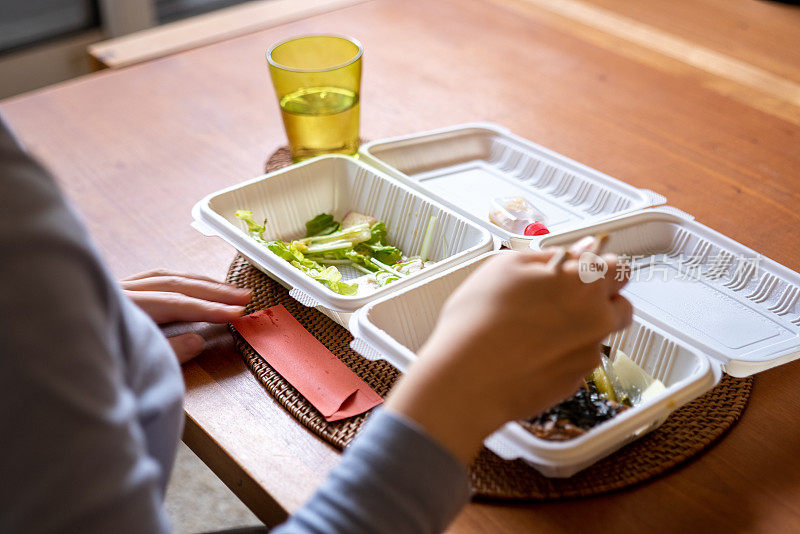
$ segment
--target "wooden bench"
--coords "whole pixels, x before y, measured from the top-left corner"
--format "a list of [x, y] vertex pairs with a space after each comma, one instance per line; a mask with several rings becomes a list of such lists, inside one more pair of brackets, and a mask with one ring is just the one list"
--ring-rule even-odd
[[167, 24], [90, 45], [87, 49], [96, 69], [121, 68], [260, 30], [292, 21], [359, 3], [366, 0], [261, 0], [253, 1]]

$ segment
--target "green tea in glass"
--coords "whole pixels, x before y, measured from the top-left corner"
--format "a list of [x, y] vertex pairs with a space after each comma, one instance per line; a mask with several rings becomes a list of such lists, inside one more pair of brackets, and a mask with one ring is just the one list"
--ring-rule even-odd
[[333, 35], [309, 35], [279, 42], [269, 49], [267, 56], [271, 78], [277, 95], [293, 161], [299, 161], [322, 154], [336, 153], [353, 155], [358, 151], [359, 123], [359, 96], [361, 72], [362, 45], [353, 38]]

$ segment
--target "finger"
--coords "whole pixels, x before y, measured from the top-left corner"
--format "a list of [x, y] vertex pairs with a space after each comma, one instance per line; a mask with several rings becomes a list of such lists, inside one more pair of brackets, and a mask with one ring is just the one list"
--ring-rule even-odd
[[562, 248], [555, 251], [551, 258], [547, 261], [546, 265], [546, 269], [550, 271], [554, 271], [559, 270], [562, 266], [569, 258], [568, 254], [566, 250]]
[[245, 307], [208, 301], [184, 295], [179, 293], [150, 291], [128, 291], [124, 292], [157, 323], [161, 324], [174, 321], [197, 321], [215, 323], [229, 322], [241, 316]]
[[539, 251], [529, 251], [517, 253], [520, 260], [526, 263], [546, 263], [556, 254], [562, 249], [559, 247], [548, 247]]
[[585, 283], [606, 287], [604, 294], [612, 296], [617, 294], [628, 282], [631, 268], [625, 263], [621, 263], [617, 254], [605, 254], [600, 258], [570, 259], [564, 262], [561, 268], [562, 272], [569, 276], [576, 277]]
[[619, 257], [615, 254], [603, 254], [600, 264], [605, 263], [607, 271], [603, 277], [607, 287], [608, 294], [613, 295], [618, 294], [620, 290], [624, 287], [628, 280], [629, 276], [629, 269], [625, 263], [620, 261]]
[[461, 285], [467, 285], [469, 280], [481, 279], [486, 272], [490, 272], [499, 265], [509, 268], [531, 265], [543, 268], [545, 264], [555, 251], [549, 249], [542, 251], [537, 251], [523, 252], [508, 250], [495, 255], [479, 267], [473, 272], [469, 276]]
[[178, 336], [167, 338], [179, 362], [182, 364], [192, 359], [200, 354], [205, 348], [205, 341], [200, 335], [193, 333], [186, 333]]
[[217, 282], [172, 275], [151, 277], [133, 280], [126, 280], [121, 282], [123, 289], [133, 291], [152, 291], [180, 293], [192, 297], [213, 302], [235, 305], [245, 305], [251, 300], [251, 291], [230, 285]]
[[569, 255], [565, 257], [567, 258], [560, 262], [559, 268], [557, 272], [563, 277], [575, 281], [580, 279], [579, 272], [579, 261], [575, 259], [569, 259]]
[[153, 269], [130, 276], [122, 279], [124, 281], [155, 277], [170, 276], [176, 276], [200, 280], [204, 280], [210, 282], [219, 282], [211, 278], [203, 275], [188, 273], [181, 273], [165, 269]]
[[572, 257], [577, 258], [584, 252], [591, 250], [595, 246], [597, 242], [595, 236], [585, 236], [569, 246], [568, 251]]
[[618, 256], [606, 254], [603, 257], [609, 265], [607, 277], [609, 277], [609, 289], [611, 295], [618, 294], [630, 280], [631, 271], [630, 264], [626, 261], [619, 258]]
[[632, 320], [633, 307], [629, 301], [624, 297], [620, 295], [613, 295], [610, 300], [610, 304], [613, 332], [618, 331], [623, 329], [630, 325]]
[[570, 353], [568, 356], [571, 366], [575, 369], [581, 380], [601, 363], [601, 353], [598, 343], [591, 343]]

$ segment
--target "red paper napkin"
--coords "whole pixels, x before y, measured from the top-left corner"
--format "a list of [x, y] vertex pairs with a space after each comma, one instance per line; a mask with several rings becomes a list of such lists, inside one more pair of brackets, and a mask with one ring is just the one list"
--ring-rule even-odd
[[231, 323], [254, 349], [285, 379], [290, 383], [330, 422], [358, 415], [382, 403], [383, 399], [310, 333], [280, 304], [241, 318]]

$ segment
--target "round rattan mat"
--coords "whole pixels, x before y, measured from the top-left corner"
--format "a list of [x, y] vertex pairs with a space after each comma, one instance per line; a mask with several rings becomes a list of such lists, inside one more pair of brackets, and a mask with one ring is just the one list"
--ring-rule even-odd
[[[476, 496], [483, 498], [536, 500], [588, 496], [620, 489], [652, 478], [698, 454], [723, 435], [738, 420], [745, 408], [750, 394], [753, 378], [737, 379], [724, 375], [719, 385], [706, 394], [676, 411], [657, 429], [570, 478], [552, 479], [543, 476], [522, 461], [505, 461], [484, 448], [470, 467], [471, 482]], [[249, 313], [281, 303], [310, 332], [359, 376], [384, 397], [400, 374], [394, 367], [383, 361], [372, 362], [361, 357], [348, 346], [352, 338], [348, 331], [315, 309], [306, 307], [294, 300], [282, 286], [252, 266], [241, 256], [237, 256], [229, 268], [227, 282], [253, 290], [253, 299], [247, 308]], [[255, 376], [278, 402], [307, 428], [340, 450], [351, 442], [367, 415], [330, 423], [256, 353], [234, 330], [234, 337], [238, 349]], [[289, 163], [288, 149], [282, 148], [267, 162], [266, 171], [272, 171]]]

